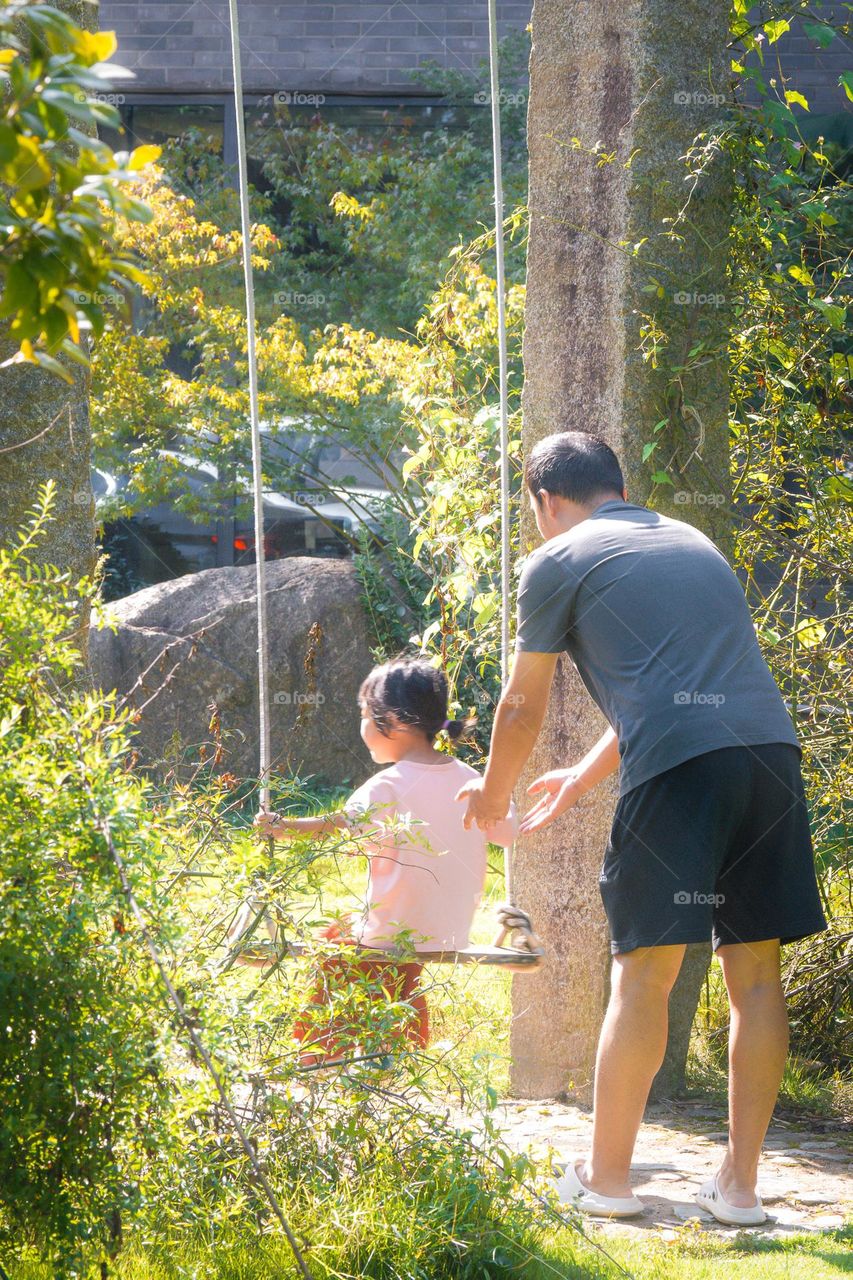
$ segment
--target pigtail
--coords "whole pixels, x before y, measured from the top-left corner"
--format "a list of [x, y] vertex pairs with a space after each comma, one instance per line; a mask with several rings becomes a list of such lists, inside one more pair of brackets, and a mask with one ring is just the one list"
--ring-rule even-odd
[[460, 740], [468, 734], [477, 724], [477, 716], [470, 716], [463, 719], [455, 719], [446, 721], [444, 727], [451, 741], [455, 742]]

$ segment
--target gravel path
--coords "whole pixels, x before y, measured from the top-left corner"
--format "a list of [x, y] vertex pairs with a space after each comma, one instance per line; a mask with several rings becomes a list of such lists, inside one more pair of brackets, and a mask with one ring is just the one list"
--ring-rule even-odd
[[[728, 1139], [725, 1108], [708, 1103], [668, 1102], [648, 1106], [632, 1163], [632, 1188], [648, 1207], [642, 1217], [621, 1222], [586, 1219], [599, 1225], [603, 1233], [641, 1237], [650, 1232], [665, 1237], [689, 1219], [698, 1219], [705, 1230], [727, 1234], [738, 1230], [718, 1223], [692, 1200], [692, 1192], [718, 1169]], [[800, 1118], [793, 1120], [774, 1119], [767, 1136], [759, 1174], [759, 1191], [770, 1219], [764, 1225], [746, 1229], [759, 1235], [829, 1230], [853, 1219], [853, 1125]], [[501, 1105], [497, 1115], [510, 1145], [536, 1153], [551, 1148], [558, 1163], [589, 1154], [592, 1120], [591, 1111], [559, 1102], [509, 1102]]]

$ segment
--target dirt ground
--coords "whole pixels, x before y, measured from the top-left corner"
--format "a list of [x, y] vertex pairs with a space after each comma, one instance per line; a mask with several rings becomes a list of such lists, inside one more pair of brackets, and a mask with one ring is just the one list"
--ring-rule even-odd
[[[718, 1169], [728, 1139], [725, 1108], [704, 1102], [675, 1102], [649, 1104], [636, 1146], [632, 1166], [632, 1188], [647, 1207], [643, 1216], [623, 1221], [585, 1220], [603, 1233], [642, 1237], [650, 1231], [664, 1237], [689, 1219], [698, 1219], [704, 1230], [726, 1234], [739, 1230], [719, 1223], [693, 1201], [692, 1193]], [[837, 1228], [853, 1218], [853, 1126], [830, 1121], [774, 1119], [768, 1133], [759, 1173], [759, 1192], [769, 1216], [767, 1223], [746, 1230], [764, 1236]], [[590, 1110], [556, 1102], [509, 1101], [501, 1105], [496, 1116], [511, 1146], [541, 1154], [549, 1147], [560, 1164], [589, 1155], [592, 1121]]]

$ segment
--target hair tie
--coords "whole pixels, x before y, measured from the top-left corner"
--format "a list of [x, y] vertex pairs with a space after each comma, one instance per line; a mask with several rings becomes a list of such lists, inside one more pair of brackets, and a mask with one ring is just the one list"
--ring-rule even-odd
[[451, 722], [449, 719], [445, 719], [441, 727], [444, 730], [448, 729]]

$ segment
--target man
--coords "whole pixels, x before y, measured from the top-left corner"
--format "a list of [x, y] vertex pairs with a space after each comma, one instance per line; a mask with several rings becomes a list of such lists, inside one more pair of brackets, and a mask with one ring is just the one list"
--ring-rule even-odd
[[559, 1194], [595, 1216], [631, 1216], [644, 1208], [630, 1188], [630, 1161], [652, 1081], [662, 1062], [667, 1041], [667, 1004], [688, 943], [712, 938], [731, 1004], [728, 1150], [717, 1174], [695, 1196], [720, 1221], [749, 1226], [766, 1220], [756, 1189], [758, 1160], [788, 1054], [788, 1020], [780, 976], [780, 944], [826, 929], [817, 888], [796, 733], [758, 646], [743, 591], [727, 562], [709, 539], [691, 526], [629, 503], [618, 459], [602, 439], [573, 431], [551, 436], [533, 448], [524, 475], [543, 545], [528, 558], [519, 583], [517, 642], [512, 674], [498, 706], [486, 774], [458, 793], [468, 804], [465, 821], [486, 828], [507, 815], [511, 794], [541, 729], [558, 656], [568, 651], [587, 689], [612, 726], [580, 762], [537, 778], [529, 790], [538, 800], [522, 821], [520, 832], [531, 833], [555, 820], [604, 777], [620, 769], [620, 795], [599, 881], [612, 941], [611, 995], [597, 1051], [591, 1158], [569, 1163]]

